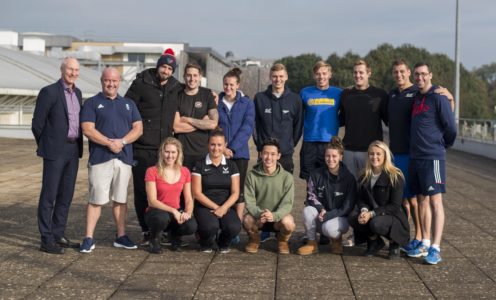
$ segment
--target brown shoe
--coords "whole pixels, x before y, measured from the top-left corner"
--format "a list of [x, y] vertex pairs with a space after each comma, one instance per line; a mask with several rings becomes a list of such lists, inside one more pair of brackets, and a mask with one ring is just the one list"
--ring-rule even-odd
[[308, 240], [306, 245], [303, 246], [298, 249], [297, 253], [300, 255], [308, 255], [318, 253], [318, 245], [316, 241], [314, 240]]
[[257, 234], [255, 234], [249, 235], [249, 241], [245, 248], [245, 251], [248, 253], [257, 253], [260, 243], [260, 237], [257, 232]]
[[334, 254], [340, 255], [344, 253], [343, 252], [342, 239], [340, 238], [338, 239], [332, 239], [331, 249], [331, 253]]
[[289, 245], [287, 241], [283, 241], [282, 240], [278, 241], [278, 248], [279, 254], [290, 254]]

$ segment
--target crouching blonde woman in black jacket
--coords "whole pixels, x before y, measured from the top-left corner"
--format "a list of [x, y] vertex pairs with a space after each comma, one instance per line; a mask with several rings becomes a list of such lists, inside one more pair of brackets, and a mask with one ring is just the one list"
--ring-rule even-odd
[[358, 211], [349, 215], [349, 224], [354, 228], [356, 235], [367, 236], [367, 249], [364, 256], [372, 256], [376, 254], [385, 246], [384, 237], [389, 240], [389, 259], [399, 258], [399, 246], [407, 244], [409, 239], [409, 226], [407, 216], [402, 205], [404, 178], [401, 170], [395, 167], [392, 162], [392, 155], [387, 145], [381, 141], [373, 141], [368, 148], [368, 157], [365, 169], [358, 181], [359, 186], [358, 201]]

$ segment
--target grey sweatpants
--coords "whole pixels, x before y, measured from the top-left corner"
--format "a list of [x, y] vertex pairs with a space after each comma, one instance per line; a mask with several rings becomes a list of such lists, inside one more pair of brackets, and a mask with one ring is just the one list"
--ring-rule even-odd
[[346, 217], [338, 217], [328, 220], [323, 223], [318, 220], [319, 213], [315, 207], [311, 206], [306, 206], [303, 210], [303, 214], [304, 224], [306, 231], [306, 237], [310, 240], [316, 240], [316, 232], [318, 232], [329, 238], [334, 239], [340, 238], [342, 234], [347, 232], [349, 228], [349, 225]]

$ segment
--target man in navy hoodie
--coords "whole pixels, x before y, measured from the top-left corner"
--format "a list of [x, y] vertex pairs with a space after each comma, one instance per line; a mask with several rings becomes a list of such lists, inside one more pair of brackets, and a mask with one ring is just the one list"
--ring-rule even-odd
[[[428, 64], [424, 63], [417, 63], [414, 68], [414, 78], [419, 91], [414, 100], [412, 111], [410, 153], [411, 159], [410, 166], [411, 192], [417, 195], [419, 204], [420, 220], [423, 240], [418, 246], [406, 254], [411, 257], [424, 257], [425, 262], [429, 264], [436, 264], [441, 261], [440, 250], [440, 245], [444, 224], [444, 210], [442, 202], [442, 193], [445, 193], [445, 162], [446, 148], [452, 146], [455, 140], [457, 132], [456, 125], [450, 105], [445, 96], [434, 92], [437, 87], [432, 84], [432, 73]], [[431, 244], [430, 236], [431, 230], [433, 235]]]
[[272, 84], [268, 87], [266, 91], [257, 93], [254, 99], [255, 105], [255, 126], [254, 141], [257, 147], [257, 151], [261, 154], [263, 141], [269, 138], [276, 138], [280, 141], [281, 155], [279, 162], [287, 172], [293, 173], [294, 166], [292, 156], [294, 152], [294, 148], [301, 137], [302, 133], [303, 120], [302, 113], [302, 101], [299, 95], [291, 91], [285, 84], [288, 78], [286, 67], [283, 64], [277, 63], [270, 68], [270, 77]]

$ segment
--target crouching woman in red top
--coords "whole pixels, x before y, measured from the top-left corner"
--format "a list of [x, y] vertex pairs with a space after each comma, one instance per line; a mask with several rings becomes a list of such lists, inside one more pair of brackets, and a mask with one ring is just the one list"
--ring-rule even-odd
[[[156, 166], [148, 168], [145, 177], [147, 197], [149, 206], [145, 214], [145, 221], [150, 230], [150, 252], [159, 254], [161, 250], [159, 239], [161, 232], [167, 229], [170, 233], [171, 239], [171, 250], [178, 250], [181, 243], [180, 236], [193, 234], [197, 228], [197, 224], [194, 218], [192, 218], [193, 208], [193, 201], [191, 191], [191, 175], [187, 168], [182, 166], [183, 156], [182, 146], [179, 140], [169, 137], [164, 140], [159, 149], [159, 158]], [[183, 194], [184, 202], [180, 200], [181, 193]]]

